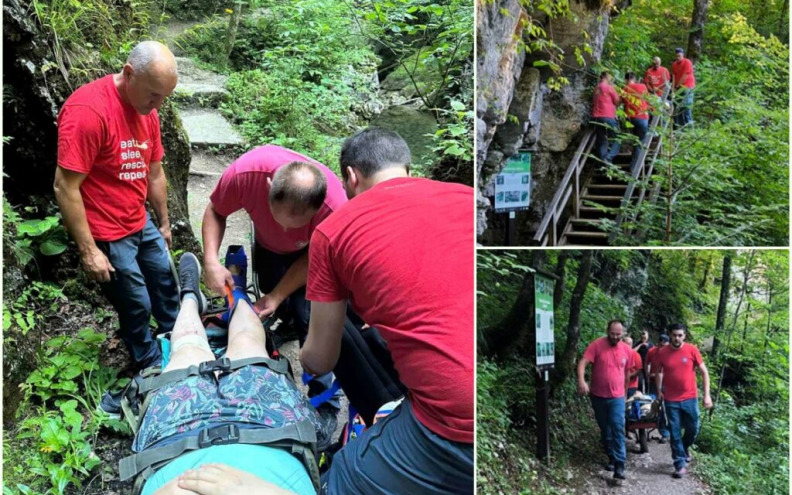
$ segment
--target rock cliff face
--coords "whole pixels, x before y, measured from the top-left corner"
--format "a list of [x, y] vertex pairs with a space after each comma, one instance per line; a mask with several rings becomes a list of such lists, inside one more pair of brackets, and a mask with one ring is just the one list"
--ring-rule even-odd
[[[528, 245], [570, 161], [588, 119], [590, 90], [595, 80], [591, 73], [577, 63], [574, 56], [575, 49], [588, 42], [592, 53], [584, 55], [586, 66], [599, 61], [613, 7], [599, 0], [570, 0], [571, 16], [551, 19], [539, 12], [526, 12], [517, 0], [496, 0], [477, 2], [478, 73], [476, 150], [477, 154], [477, 231], [479, 242], [486, 245], [500, 245], [504, 243], [505, 215], [495, 215], [493, 211], [494, 180], [509, 158], [521, 149], [532, 152], [531, 210], [517, 213], [517, 244]], [[534, 68], [532, 63], [544, 59], [541, 52], [526, 54], [520, 43], [526, 23], [532, 20], [540, 22], [564, 54], [562, 61], [563, 74], [570, 82], [558, 91], [550, 91], [545, 83], [552, 74], [545, 68]]]

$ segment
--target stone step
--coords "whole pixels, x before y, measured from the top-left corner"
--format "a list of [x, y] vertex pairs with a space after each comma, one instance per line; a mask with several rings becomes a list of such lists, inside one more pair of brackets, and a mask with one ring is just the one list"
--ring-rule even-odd
[[206, 150], [194, 149], [191, 154], [190, 174], [210, 177], [213, 176], [219, 177], [231, 163], [235, 161], [238, 156], [238, 153], [218, 153]]
[[217, 148], [222, 149], [227, 148], [240, 147], [245, 143], [242, 138], [225, 118], [216, 109], [204, 109], [189, 108], [180, 110], [183, 126], [189, 138], [192, 148], [196, 149]]
[[178, 102], [201, 107], [217, 107], [229, 94], [225, 87], [227, 76], [199, 68], [191, 58], [177, 57], [179, 77], [178, 83], [172, 97]]

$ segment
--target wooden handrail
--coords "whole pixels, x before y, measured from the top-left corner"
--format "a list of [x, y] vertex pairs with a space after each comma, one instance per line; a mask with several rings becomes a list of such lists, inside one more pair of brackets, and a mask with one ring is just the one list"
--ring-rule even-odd
[[[558, 241], [558, 224], [570, 198], [574, 196], [575, 209], [579, 203], [580, 183], [580, 174], [594, 140], [594, 129], [590, 126], [585, 132], [572, 160], [547, 210], [533, 239], [541, 246], [556, 246]], [[552, 227], [551, 231], [552, 235], [548, 236], [548, 227]], [[567, 190], [573, 185], [571, 192]]]

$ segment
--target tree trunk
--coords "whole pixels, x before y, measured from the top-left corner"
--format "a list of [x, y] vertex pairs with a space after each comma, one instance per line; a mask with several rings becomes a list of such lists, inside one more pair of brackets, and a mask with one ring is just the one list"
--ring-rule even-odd
[[580, 316], [582, 304], [590, 278], [594, 250], [585, 250], [578, 268], [576, 284], [570, 299], [569, 318], [567, 327], [565, 348], [560, 360], [556, 360], [551, 381], [553, 390], [559, 384], [563, 383], [573, 372], [580, 339]]
[[711, 256], [707, 256], [705, 259], [704, 273], [698, 286], [699, 290], [703, 292], [706, 287], [709, 278], [710, 270], [712, 265], [712, 261], [713, 261]]
[[698, 61], [702, 53], [703, 37], [707, 11], [709, 4], [709, 0], [695, 0], [691, 21], [687, 52], [687, 58], [691, 60], [694, 64]]
[[728, 300], [730, 282], [732, 255], [731, 253], [726, 253], [723, 263], [720, 297], [717, 311], [715, 332], [711, 354], [711, 358], [715, 360], [717, 356], [717, 352], [720, 345], [720, 336], [724, 328], [726, 307]]
[[227, 32], [225, 47], [225, 66], [228, 66], [231, 53], [233, 49], [237, 33], [242, 11], [243, 5], [241, 1], [235, 1], [234, 8], [229, 20], [229, 24]]
[[569, 258], [571, 257], [570, 250], [563, 250], [559, 252], [555, 273], [558, 277], [554, 287], [554, 292], [553, 296], [554, 308], [560, 308], [562, 303], [565, 284], [565, 275], [566, 273], [565, 266]]

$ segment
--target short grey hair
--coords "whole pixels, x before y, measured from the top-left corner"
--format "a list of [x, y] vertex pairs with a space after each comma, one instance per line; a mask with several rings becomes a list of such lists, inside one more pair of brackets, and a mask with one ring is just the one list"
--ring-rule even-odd
[[[135, 72], [148, 72], [152, 64], [162, 52], [162, 48], [168, 48], [156, 41], [149, 40], [141, 42], [134, 47], [128, 57], [126, 63], [132, 66]], [[173, 75], [177, 75], [177, 70], [175, 57], [172, 71]]]

